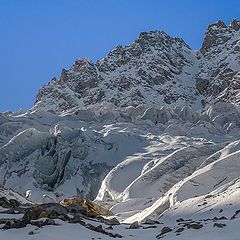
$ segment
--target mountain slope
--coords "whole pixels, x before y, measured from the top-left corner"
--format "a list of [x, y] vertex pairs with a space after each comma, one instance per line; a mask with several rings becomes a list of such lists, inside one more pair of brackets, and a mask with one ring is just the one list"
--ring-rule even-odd
[[239, 51], [240, 41], [239, 36], [240, 32], [239, 28], [240, 22], [234, 19], [230, 24], [230, 26], [226, 26], [222, 21], [209, 25], [203, 43], [202, 48], [198, 51], [193, 51], [182, 39], [170, 37], [166, 33], [158, 31], [143, 32], [131, 45], [123, 47], [119, 45], [114, 49], [104, 58], [94, 63], [85, 59], [76, 60], [72, 67], [68, 70], [63, 69], [59, 81], [55, 78], [47, 85], [40, 89], [36, 99], [35, 109], [41, 109], [54, 112], [58, 112], [75, 107], [82, 107], [105, 101], [110, 102], [117, 106], [136, 106], [140, 104], [145, 104], [149, 106], [183, 106], [187, 105], [194, 108], [195, 110], [200, 109], [208, 102], [215, 99], [230, 83], [232, 79], [240, 70], [240, 60]]
[[[104, 58], [94, 63], [85, 59], [78, 59], [69, 70], [63, 70], [59, 80], [55, 78], [47, 85], [40, 89], [34, 106], [26, 111], [0, 113], [0, 186], [4, 188], [12, 188], [34, 202], [58, 201], [66, 197], [75, 196], [91, 199], [110, 209], [121, 222], [126, 223], [159, 221], [171, 227], [171, 233], [165, 235], [166, 239], [175, 236], [178, 232], [187, 237], [191, 236], [191, 224], [206, 225], [206, 229], [214, 228], [215, 233], [214, 217], [219, 218], [223, 211], [225, 223], [235, 229], [238, 210], [239, 187], [240, 115], [239, 105], [240, 39], [240, 22], [234, 19], [227, 27], [222, 21], [209, 25], [201, 50], [193, 51], [182, 39], [170, 37], [166, 33], [158, 31], [143, 32], [130, 46], [117, 46]], [[155, 231], [146, 230], [147, 234], [137, 233], [136, 238], [143, 239], [147, 236], [161, 237], [161, 226], [156, 226]], [[130, 233], [121, 225], [116, 229], [128, 238]], [[68, 224], [60, 222], [63, 230], [71, 228]], [[237, 212], [232, 222], [228, 221], [233, 215]], [[179, 230], [181, 223], [184, 233]], [[87, 237], [91, 234], [84, 229]]]
[[150, 31], [152, 32], [141, 33], [138, 39], [130, 45], [125, 47], [118, 46], [109, 53], [106, 57], [94, 64], [87, 60], [77, 60], [68, 71], [63, 70], [59, 81], [55, 79], [47, 86], [43, 87], [40, 91], [37, 97], [37, 107], [50, 107], [48, 103], [52, 100], [57, 101], [57, 106], [54, 105], [51, 110], [65, 110], [77, 106], [85, 106], [103, 101], [107, 101], [119, 106], [136, 106], [144, 102], [149, 106], [164, 102], [167, 104], [177, 102], [183, 107], [185, 101], [195, 103], [197, 100], [197, 93], [194, 84], [194, 69], [197, 64], [194, 54], [191, 50], [181, 39], [169, 37], [166, 33], [157, 31]]

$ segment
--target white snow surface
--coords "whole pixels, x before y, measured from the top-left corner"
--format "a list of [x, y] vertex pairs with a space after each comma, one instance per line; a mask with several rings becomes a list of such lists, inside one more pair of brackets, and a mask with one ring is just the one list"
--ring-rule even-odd
[[[239, 112], [237, 107], [229, 103], [217, 103], [200, 112], [194, 112], [190, 107], [176, 108], [149, 108], [145, 106], [131, 107], [118, 107], [104, 103], [87, 109], [74, 109], [63, 113], [59, 115], [36, 110], [18, 114], [4, 113], [4, 118], [9, 120], [1, 125], [7, 124], [9, 131], [1, 131], [1, 137], [2, 141], [0, 150], [1, 162], [1, 185], [5, 188], [11, 188], [23, 195], [27, 192], [28, 201], [39, 202], [57, 201], [65, 197], [79, 196], [94, 199], [98, 203], [110, 209], [123, 224], [130, 224], [136, 221], [142, 224], [149, 218], [162, 222], [154, 228], [133, 230], [127, 229], [129, 225], [116, 226], [113, 230], [128, 239], [132, 235], [139, 239], [145, 239], [158, 236], [165, 225], [177, 230], [179, 226], [176, 220], [180, 218], [198, 221], [220, 216], [218, 210], [227, 218], [220, 222], [226, 224], [224, 233], [221, 237], [233, 235], [227, 228], [236, 228], [236, 219], [229, 220], [239, 208], [238, 194], [240, 163]], [[65, 239], [71, 230], [74, 239], [81, 235], [83, 239], [100, 236], [80, 226], [60, 222], [60, 226], [45, 227], [37, 230], [30, 226], [21, 230], [9, 230], [0, 233], [6, 239], [10, 239], [15, 234], [19, 234], [19, 238], [27, 239], [29, 230], [35, 232], [33, 238]], [[202, 229], [195, 230], [186, 228], [178, 237], [184, 239], [192, 238], [192, 231], [197, 231], [197, 237], [213, 228], [212, 234], [218, 234], [222, 229], [213, 226], [213, 220], [208, 220]], [[165, 239], [171, 239], [177, 234], [173, 231], [165, 235]], [[104, 240], [108, 236], [101, 236]]]

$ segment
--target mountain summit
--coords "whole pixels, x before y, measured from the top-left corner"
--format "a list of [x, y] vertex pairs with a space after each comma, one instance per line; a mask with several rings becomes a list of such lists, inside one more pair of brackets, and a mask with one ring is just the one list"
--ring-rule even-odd
[[94, 64], [90, 61], [86, 59], [77, 59], [69, 70], [63, 69], [59, 80], [54, 78], [48, 85], [41, 88], [36, 99], [35, 108], [38, 108], [54, 112], [59, 112], [70, 109], [74, 107], [84, 107], [104, 101], [109, 102], [117, 106], [136, 106], [140, 104], [146, 104], [149, 106], [157, 106], [161, 105], [170, 106], [182, 106], [187, 105], [200, 110], [206, 103], [215, 99], [230, 83], [240, 69], [240, 55], [239, 57], [240, 46], [239, 31], [240, 21], [234, 19], [228, 26], [222, 21], [209, 25], [205, 35], [201, 50], [193, 51], [182, 39], [170, 37], [166, 33], [158, 31], [142, 32], [136, 40], [128, 46], [123, 47], [119, 45], [114, 49], [108, 53], [108, 55]]

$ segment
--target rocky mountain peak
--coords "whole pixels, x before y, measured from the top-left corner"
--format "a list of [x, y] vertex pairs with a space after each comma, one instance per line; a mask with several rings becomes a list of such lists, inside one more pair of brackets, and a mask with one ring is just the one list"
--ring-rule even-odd
[[208, 25], [208, 29], [206, 30], [210, 31], [209, 30], [218, 28], [219, 29], [223, 28], [227, 28], [227, 26], [222, 20], [218, 20], [216, 23], [210, 24]]
[[[119, 45], [111, 51], [110, 51], [106, 57], [99, 61], [97, 61], [96, 65], [99, 71], [102, 72], [116, 71], [118, 69], [128, 64], [136, 67], [141, 65], [142, 65], [145, 60], [149, 63], [150, 59], [155, 60], [162, 55], [163, 59], [164, 59], [163, 64], [168, 60], [163, 57], [164, 54], [172, 52], [173, 55], [177, 50], [178, 55], [182, 53], [181, 48], [188, 48], [190, 51], [190, 47], [180, 38], [175, 38], [168, 36], [165, 32], [159, 31], [150, 31], [148, 32], [144, 32], [140, 33], [139, 37], [131, 44], [126, 46]], [[136, 62], [138, 62], [137, 66], [136, 66]]]
[[74, 63], [69, 70], [67, 70], [63, 69], [61, 75], [60, 79], [60, 83], [66, 83], [70, 89], [71, 88], [74, 91], [79, 93], [83, 91], [86, 87], [87, 88], [95, 86], [98, 80], [98, 76], [96, 67], [94, 63], [87, 59], [77, 59]]
[[169, 36], [168, 34], [163, 31], [154, 30], [156, 31], [142, 32], [141, 32], [139, 36], [135, 41], [135, 43], [139, 43], [142, 46], [148, 45], [149, 46], [170, 45], [168, 44], [176, 43], [180, 45], [184, 46], [190, 49], [190, 47], [185, 43], [183, 39]]
[[240, 28], [240, 20], [234, 19], [230, 22], [230, 27], [234, 29], [236, 31], [238, 31]]
[[74, 63], [71, 68], [72, 70], [78, 72], [76, 71], [81, 71], [87, 69], [91, 69], [94, 65], [91, 60], [87, 59], [77, 59]]
[[[217, 45], [226, 43], [231, 37], [231, 33], [233, 29], [232, 27], [228, 27], [223, 21], [220, 20], [217, 22], [209, 25], [207, 30], [205, 34], [204, 40], [202, 46], [201, 51], [203, 54], [207, 52], [213, 47], [217, 46]], [[234, 25], [235, 27], [235, 24]]]
[[75, 107], [84, 107], [104, 101], [109, 102], [117, 106], [136, 106], [140, 104], [155, 105], [168, 105], [181, 106], [188, 105], [199, 109], [202, 105], [203, 97], [214, 98], [228, 86], [234, 76], [240, 69], [240, 42], [239, 33], [240, 21], [233, 19], [228, 27], [222, 20], [209, 25], [200, 51], [192, 51], [190, 47], [180, 38], [172, 37], [162, 31], [156, 31], [142, 32], [139, 36], [133, 43], [126, 46], [118, 45], [112, 50], [102, 59], [94, 63], [87, 59], [77, 59], [69, 70], [63, 69], [59, 81], [53, 81], [48, 85], [39, 90], [35, 107], [56, 112], [60, 112]]
[[82, 74], [91, 73], [91, 72], [94, 68], [94, 63], [87, 59], [77, 59], [74, 63], [69, 70], [62, 69], [62, 72], [60, 77], [60, 81], [61, 83], [71, 81], [73, 80], [70, 78], [72, 73]]
[[238, 30], [239, 21], [235, 19], [231, 21], [230, 25], [228, 26], [222, 21], [209, 25], [208, 29], [205, 35], [204, 41], [200, 50], [201, 55], [201, 59], [199, 62], [199, 68], [200, 68], [196, 81], [196, 86], [200, 93], [206, 96], [211, 96], [214, 101], [217, 96], [229, 86], [233, 80], [233, 78], [240, 70], [240, 33]]

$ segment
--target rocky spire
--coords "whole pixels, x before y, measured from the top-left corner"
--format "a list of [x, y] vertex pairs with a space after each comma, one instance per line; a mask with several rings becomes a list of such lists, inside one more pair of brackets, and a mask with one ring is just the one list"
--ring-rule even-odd
[[233, 19], [230, 23], [230, 27], [234, 29], [236, 31], [238, 31], [240, 28], [240, 21], [236, 19]]
[[209, 49], [213, 47], [214, 46], [216, 46], [221, 43], [224, 43], [229, 40], [231, 36], [227, 33], [229, 33], [229, 29], [223, 21], [220, 20], [217, 22], [209, 25], [207, 30], [205, 34], [204, 40], [202, 46], [202, 47], [200, 50], [203, 54], [209, 51]]

